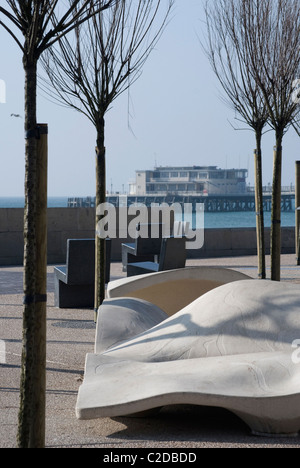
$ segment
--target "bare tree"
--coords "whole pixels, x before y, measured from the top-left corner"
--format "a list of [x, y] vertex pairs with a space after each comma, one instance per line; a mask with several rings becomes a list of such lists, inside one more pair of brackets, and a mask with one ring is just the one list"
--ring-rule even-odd
[[255, 163], [256, 183], [255, 183], [257, 223], [258, 269], [259, 278], [266, 279], [265, 248], [262, 177], [262, 148], [261, 144], [263, 132], [268, 120], [268, 110], [262, 93], [253, 76], [252, 65], [248, 56], [248, 49], [244, 29], [243, 0], [220, 0], [216, 2], [207, 2], [205, 7], [207, 31], [207, 42], [204, 47], [212, 67], [223, 89], [225, 96], [224, 100], [226, 104], [239, 114], [241, 120], [255, 132], [256, 145], [255, 156]]
[[[120, 0], [114, 7], [93, 17], [88, 23], [76, 27], [73, 42], [64, 38], [58, 41], [58, 45], [48, 50], [44, 60], [44, 67], [54, 91], [54, 96], [60, 101], [84, 114], [94, 125], [96, 132], [96, 231], [98, 223], [104, 214], [99, 211], [99, 206], [106, 202], [105, 157], [105, 115], [114, 100], [127, 89], [139, 78], [144, 64], [159, 38], [165, 26], [173, 4], [173, 0], [164, 1], [160, 0]], [[105, 296], [105, 240], [102, 235], [96, 235], [95, 270], [95, 315]]]
[[45, 337], [41, 336], [41, 329], [37, 322], [37, 315], [46, 317], [46, 281], [39, 287], [37, 279], [41, 274], [46, 279], [46, 261], [43, 257], [43, 271], [39, 271], [39, 264], [37, 260], [40, 254], [41, 248], [39, 238], [46, 236], [46, 230], [44, 225], [44, 235], [38, 232], [37, 221], [37, 210], [47, 211], [41, 200], [45, 196], [37, 191], [42, 175], [39, 171], [37, 144], [39, 136], [36, 111], [37, 97], [37, 66], [41, 55], [45, 50], [99, 11], [113, 5], [115, 0], [101, 0], [97, 1], [79, 0], [69, 0], [63, 3], [56, 0], [6, 0], [6, 7], [0, 6], [0, 27], [4, 28], [14, 40], [21, 50], [25, 75], [25, 133], [26, 137], [25, 152], [26, 165], [25, 170], [25, 202], [24, 225], [24, 296], [22, 366], [18, 442], [19, 447], [43, 447], [45, 443]]
[[253, 76], [263, 95], [269, 114], [269, 122], [276, 134], [276, 143], [274, 151], [273, 185], [272, 202], [271, 251], [271, 279], [280, 282], [281, 230], [281, 211], [282, 147], [284, 135], [291, 126], [296, 126], [299, 106], [292, 98], [294, 80], [299, 77], [300, 65], [300, 0], [294, 0], [243, 0], [241, 7], [241, 14], [243, 18], [243, 26], [248, 55], [251, 65]]

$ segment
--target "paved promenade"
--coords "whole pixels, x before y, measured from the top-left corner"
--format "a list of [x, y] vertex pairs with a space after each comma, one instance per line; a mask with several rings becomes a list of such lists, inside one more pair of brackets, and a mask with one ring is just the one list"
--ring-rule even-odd
[[[92, 310], [68, 310], [54, 308], [53, 277], [53, 267], [49, 265], [48, 270], [47, 348], [47, 399], [46, 422], [46, 446], [50, 448], [158, 448], [179, 448], [183, 451], [188, 448], [300, 448], [300, 438], [261, 438], [252, 436], [246, 425], [233, 415], [223, 410], [197, 407], [169, 407], [155, 417], [139, 419], [124, 418], [78, 421], [75, 416], [75, 406], [78, 389], [82, 381], [86, 353], [93, 352], [95, 329]], [[5, 342], [6, 362], [0, 365], [0, 448], [16, 447], [17, 418], [19, 405], [20, 362], [22, 333], [22, 267], [2, 267], [0, 271], [0, 341], [0, 345]], [[238, 270], [256, 278], [257, 274], [256, 257], [242, 257], [238, 258], [210, 259], [188, 261], [186, 265], [221, 266]], [[282, 281], [289, 281], [300, 284], [300, 267], [296, 266], [295, 255], [282, 256]], [[111, 280], [124, 276], [120, 263], [112, 263]]]

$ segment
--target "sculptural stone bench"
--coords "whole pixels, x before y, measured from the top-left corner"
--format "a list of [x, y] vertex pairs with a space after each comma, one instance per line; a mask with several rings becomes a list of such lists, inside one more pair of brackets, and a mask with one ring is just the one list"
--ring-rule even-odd
[[[92, 308], [94, 304], [95, 260], [95, 239], [67, 239], [67, 246], [66, 265], [62, 266], [56, 266], [54, 269], [54, 279], [55, 307], [64, 308]], [[109, 283], [110, 277], [111, 239], [106, 239], [106, 275], [105, 282]]]
[[118, 298], [122, 297], [137, 298], [150, 302], [162, 309], [170, 316], [174, 314], [207, 292], [224, 284], [240, 280], [253, 279], [248, 276], [237, 271], [223, 268], [198, 266], [188, 267], [173, 270], [169, 270], [156, 273], [150, 273], [133, 277], [129, 277], [116, 280], [109, 283], [107, 287], [107, 294], [108, 298]]
[[[79, 390], [76, 407], [76, 414], [79, 419], [111, 418], [137, 415], [169, 405], [189, 404], [227, 409], [243, 420], [254, 434], [271, 435], [297, 436], [300, 430], [300, 374], [298, 345], [300, 333], [300, 293], [298, 285], [257, 280], [240, 280], [214, 288], [171, 316], [154, 304], [138, 298], [122, 297], [107, 299], [99, 309], [94, 353], [86, 356], [84, 381]], [[158, 273], [145, 278], [137, 277], [137, 283], [162, 275]]]

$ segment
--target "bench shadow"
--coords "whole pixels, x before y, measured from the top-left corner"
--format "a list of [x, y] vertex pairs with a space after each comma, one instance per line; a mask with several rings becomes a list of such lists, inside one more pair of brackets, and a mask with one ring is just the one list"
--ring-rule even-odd
[[243, 421], [230, 411], [221, 408], [190, 405], [170, 405], [163, 408], [143, 417], [124, 417], [110, 418], [114, 421], [122, 424], [126, 427], [121, 431], [108, 435], [107, 438], [131, 441], [150, 441], [160, 443], [171, 441], [186, 442], [232, 444], [246, 444], [249, 446], [261, 445], [262, 444], [271, 446], [276, 444], [287, 445], [300, 446], [300, 437], [293, 438], [287, 437], [259, 437], [252, 434], [250, 429]]

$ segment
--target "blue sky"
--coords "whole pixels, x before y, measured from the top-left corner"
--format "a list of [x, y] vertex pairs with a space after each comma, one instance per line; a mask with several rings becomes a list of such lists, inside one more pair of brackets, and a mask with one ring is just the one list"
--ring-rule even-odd
[[[143, 68], [143, 74], [128, 93], [121, 95], [114, 103], [106, 118], [107, 178], [107, 189], [117, 191], [128, 190], [128, 182], [135, 178], [135, 170], [152, 168], [156, 165], [213, 165], [230, 168], [249, 168], [249, 182], [253, 185], [254, 179], [253, 163], [254, 135], [251, 131], [235, 131], [231, 125], [241, 126], [235, 119], [235, 115], [220, 99], [220, 87], [201, 48], [197, 35], [203, 35], [205, 30], [202, 0], [176, 0], [171, 20], [162, 37]], [[94, 160], [95, 132], [91, 123], [79, 113], [50, 103], [40, 90], [38, 96], [38, 121], [49, 125], [49, 159], [48, 190], [49, 196], [82, 196], [93, 195], [95, 191]], [[22, 196], [24, 191], [24, 100], [23, 96], [24, 78], [20, 51], [6, 32], [0, 29], [0, 79], [6, 82], [6, 104], [0, 104], [0, 196]], [[300, 158], [300, 139], [291, 129], [284, 139], [283, 185], [295, 184], [295, 161]], [[272, 131], [263, 138], [263, 170], [264, 184], [272, 183], [272, 171], [274, 135]], [[20, 114], [21, 118], [11, 117], [11, 113]]]

